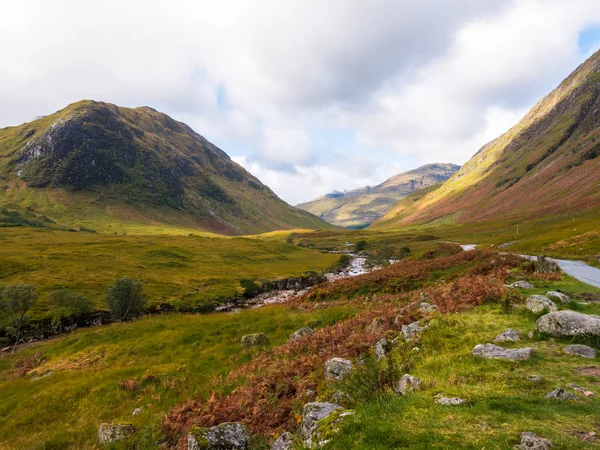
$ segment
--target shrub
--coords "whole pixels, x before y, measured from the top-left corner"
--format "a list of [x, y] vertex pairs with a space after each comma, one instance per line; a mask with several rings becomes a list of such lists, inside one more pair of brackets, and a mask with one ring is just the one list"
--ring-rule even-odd
[[76, 319], [95, 311], [91, 300], [82, 294], [65, 289], [61, 289], [55, 291], [50, 294], [50, 302], [53, 307], [53, 322], [55, 326], [60, 324], [63, 319]]
[[240, 280], [240, 285], [244, 290], [242, 295], [246, 298], [252, 297], [257, 295], [260, 293], [261, 287], [258, 283], [251, 279], [245, 279], [245, 278]]
[[36, 303], [38, 296], [35, 291], [35, 287], [31, 285], [14, 285], [6, 287], [0, 291], [0, 314], [1, 320], [7, 335], [12, 336], [18, 344], [21, 339], [24, 327], [29, 323], [29, 318], [28, 313], [32, 306]]
[[355, 251], [358, 252], [363, 251], [367, 246], [367, 241], [365, 240], [360, 240], [356, 242], [355, 247]]
[[120, 322], [129, 317], [140, 314], [143, 310], [147, 303], [147, 299], [143, 293], [143, 283], [140, 281], [135, 281], [128, 277], [115, 280], [112, 285], [108, 287], [105, 298], [106, 303], [113, 319]]

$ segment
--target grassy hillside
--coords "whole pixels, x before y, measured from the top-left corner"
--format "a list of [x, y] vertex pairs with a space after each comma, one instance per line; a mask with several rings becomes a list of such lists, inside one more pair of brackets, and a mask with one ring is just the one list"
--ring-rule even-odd
[[238, 235], [293, 228], [328, 228], [325, 222], [282, 201], [271, 190], [229, 158], [227, 154], [209, 142], [186, 125], [148, 107], [131, 109], [94, 101], [81, 101], [53, 114], [20, 126], [0, 129], [0, 207], [31, 212], [48, 217], [60, 226], [74, 228], [83, 226], [109, 232], [142, 226], [154, 226], [181, 229], [198, 229], [224, 234]]
[[329, 194], [314, 200], [296, 206], [314, 214], [335, 225], [354, 228], [364, 228], [384, 215], [401, 199], [418, 189], [442, 182], [454, 174], [460, 167], [453, 164], [428, 164], [415, 169], [393, 176], [377, 186], [369, 186], [346, 192]]
[[543, 99], [516, 125], [503, 135], [486, 145], [456, 174], [437, 189], [416, 198], [398, 203], [388, 214], [373, 225], [374, 229], [392, 229], [415, 224], [469, 224], [498, 221], [522, 222], [560, 216], [565, 217], [600, 210], [600, 191], [598, 187], [600, 168], [600, 129], [597, 124], [600, 119], [600, 51], [578, 68], [553, 91]]

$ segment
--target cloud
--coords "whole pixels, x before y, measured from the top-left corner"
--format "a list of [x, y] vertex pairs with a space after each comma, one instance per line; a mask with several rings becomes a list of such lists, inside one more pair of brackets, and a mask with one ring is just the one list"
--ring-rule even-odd
[[371, 2], [360, 0], [281, 0], [200, 2], [192, 0], [106, 0], [102, 2], [24, 0], [4, 3], [0, 24], [0, 126], [14, 125], [52, 112], [84, 97], [130, 106], [149, 105], [191, 125], [198, 132], [211, 139], [290, 202], [304, 201], [333, 189], [351, 189], [363, 183], [376, 184], [396, 171], [407, 170], [418, 164], [437, 161], [463, 163], [488, 140], [501, 133], [573, 69], [584, 57], [577, 43], [580, 33], [600, 25], [600, 6], [596, 0], [486, 0], [406, 0]]

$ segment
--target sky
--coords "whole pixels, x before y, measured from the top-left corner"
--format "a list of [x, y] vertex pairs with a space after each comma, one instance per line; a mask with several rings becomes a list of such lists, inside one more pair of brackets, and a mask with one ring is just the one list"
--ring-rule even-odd
[[130, 107], [150, 106], [188, 124], [212, 141], [292, 205], [335, 190], [342, 191], [379, 183], [400, 172], [433, 162], [465, 163], [482, 145], [509, 129], [541, 98], [600, 47], [600, 2], [596, 0], [219, 0], [103, 0], [0, 0], [0, 127], [16, 125], [53, 112], [81, 99], [93, 99]]

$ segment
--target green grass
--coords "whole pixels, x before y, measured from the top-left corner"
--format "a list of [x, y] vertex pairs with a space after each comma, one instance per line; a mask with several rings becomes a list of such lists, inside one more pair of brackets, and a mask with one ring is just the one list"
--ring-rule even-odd
[[[0, 359], [0, 417], [0, 449], [27, 449], [72, 448], [83, 449], [95, 447], [97, 427], [103, 422], [132, 422], [140, 431], [137, 445], [143, 448], [155, 448], [163, 418], [170, 408], [188, 399], [209, 395], [211, 391], [226, 392], [234, 387], [222, 380], [231, 369], [251, 359], [252, 355], [264, 350], [243, 351], [239, 342], [242, 335], [258, 331], [266, 333], [272, 341], [272, 346], [284, 343], [292, 332], [303, 326], [320, 327], [332, 324], [351, 315], [353, 308], [341, 307], [307, 313], [296, 312], [277, 305], [236, 313], [201, 315], [168, 315], [144, 318], [133, 322], [82, 330], [69, 335], [34, 345], [13, 355], [4, 354]], [[40, 365], [27, 376], [15, 378], [11, 371], [15, 364], [35, 355], [43, 358]], [[139, 388], [130, 391], [120, 387], [121, 380], [139, 380]], [[133, 409], [144, 408], [140, 416], [132, 416]]]

